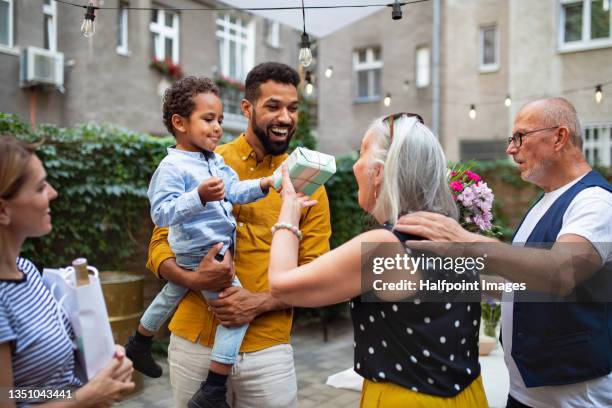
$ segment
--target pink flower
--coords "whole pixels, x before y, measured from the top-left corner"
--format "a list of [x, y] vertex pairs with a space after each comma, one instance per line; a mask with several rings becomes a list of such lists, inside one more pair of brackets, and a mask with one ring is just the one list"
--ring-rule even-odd
[[468, 170], [465, 172], [469, 179], [473, 181], [477, 182], [481, 181], [481, 177], [477, 174]]
[[457, 176], [458, 173], [456, 171], [452, 171], [450, 174], [452, 178], [453, 177]]
[[457, 181], [452, 181], [450, 184], [450, 188], [455, 191], [460, 192], [463, 190], [463, 186], [461, 182]]

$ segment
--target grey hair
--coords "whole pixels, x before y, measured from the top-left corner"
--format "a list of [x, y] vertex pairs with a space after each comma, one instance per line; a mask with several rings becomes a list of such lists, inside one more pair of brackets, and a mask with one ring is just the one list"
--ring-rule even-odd
[[415, 118], [403, 116], [394, 121], [394, 140], [390, 143], [390, 130], [388, 122], [379, 117], [370, 126], [367, 132], [373, 132], [371, 168], [378, 162], [384, 166], [381, 190], [373, 211], [394, 225], [400, 216], [415, 211], [429, 211], [446, 215], [457, 220], [458, 210], [452, 198], [447, 178], [447, 166], [445, 156], [437, 139], [429, 129]]
[[543, 127], [564, 126], [568, 128], [571, 142], [577, 147], [582, 148], [583, 143], [581, 126], [576, 109], [567, 99], [560, 97], [552, 97], [539, 100], [544, 103], [542, 114], [541, 121]]

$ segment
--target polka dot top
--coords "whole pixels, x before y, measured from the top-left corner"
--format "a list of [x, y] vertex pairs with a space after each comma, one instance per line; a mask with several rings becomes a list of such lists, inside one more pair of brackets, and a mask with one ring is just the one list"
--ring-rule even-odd
[[[350, 302], [350, 308], [354, 329], [354, 368], [357, 373], [374, 382], [389, 381], [412, 391], [438, 396], [449, 397], [455, 396], [472, 383], [480, 373], [478, 358], [478, 344], [480, 317], [480, 302], [424, 301], [416, 295], [401, 302], [371, 302], [362, 297], [353, 298]], [[417, 240], [422, 239], [392, 231], [402, 242], [408, 239]], [[426, 275], [425, 279], [451, 279], [445, 270], [439, 277]], [[428, 271], [434, 276], [437, 272]]]

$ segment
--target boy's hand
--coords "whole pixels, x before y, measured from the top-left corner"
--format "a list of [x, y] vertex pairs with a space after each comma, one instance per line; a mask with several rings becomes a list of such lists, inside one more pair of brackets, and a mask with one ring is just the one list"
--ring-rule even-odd
[[267, 192], [269, 189], [274, 187], [274, 177], [272, 176], [267, 176], [269, 177], [264, 177], [260, 179], [260, 187], [262, 191]]
[[198, 193], [203, 204], [207, 203], [206, 202], [223, 200], [225, 196], [224, 183], [222, 179], [217, 177], [212, 177], [208, 179], [203, 181], [202, 181], [198, 187]]

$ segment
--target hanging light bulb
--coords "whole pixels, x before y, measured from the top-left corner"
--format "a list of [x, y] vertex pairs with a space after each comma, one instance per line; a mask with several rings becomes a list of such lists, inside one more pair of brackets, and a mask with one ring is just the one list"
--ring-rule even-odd
[[508, 94], [504, 102], [504, 103], [506, 107], [510, 107], [512, 103], [512, 101], [510, 95], [511, 94]]
[[307, 83], [305, 87], [305, 91], [307, 95], [311, 95], [314, 89], [314, 87], [312, 83]]
[[398, 1], [400, 0], [395, 0], [395, 1], [392, 6], [392, 19], [394, 20], [398, 20], [402, 18], [402, 11], [401, 6], [402, 4]]
[[305, 85], [305, 91], [307, 95], [311, 95], [314, 89], [314, 87], [312, 83], [312, 76], [310, 71], [306, 71], [305, 73], [304, 80], [306, 84]]
[[602, 86], [601, 85], [598, 85], [596, 86], [595, 99], [598, 104], [600, 104], [603, 98]]
[[85, 16], [83, 22], [81, 26], [81, 32], [83, 36], [87, 38], [92, 37], [95, 33], [95, 22], [94, 24], [95, 16], [95, 12], [96, 8], [93, 3], [89, 3], [89, 6], [87, 6]]
[[474, 104], [473, 103], [470, 107], [469, 115], [470, 119], [474, 120], [476, 117], [476, 108]]
[[334, 67], [330, 66], [325, 70], [324, 76], [325, 75], [326, 78], [331, 78], [333, 74], [333, 68]]
[[388, 92], [383, 100], [383, 104], [387, 107], [390, 106], [392, 100], [390, 92], [389, 94]]
[[312, 60], [312, 52], [310, 48], [310, 40], [308, 35], [306, 32], [305, 20], [305, 16], [304, 1], [302, 0], [303, 27], [303, 32], [301, 36], [301, 41], [300, 45], [299, 58], [298, 56], [299, 61], [302, 66], [307, 67], [311, 64]]
[[312, 63], [312, 52], [310, 48], [310, 42], [308, 34], [304, 31], [301, 38], [301, 46], [299, 54], [299, 61], [302, 66], [307, 67]]

